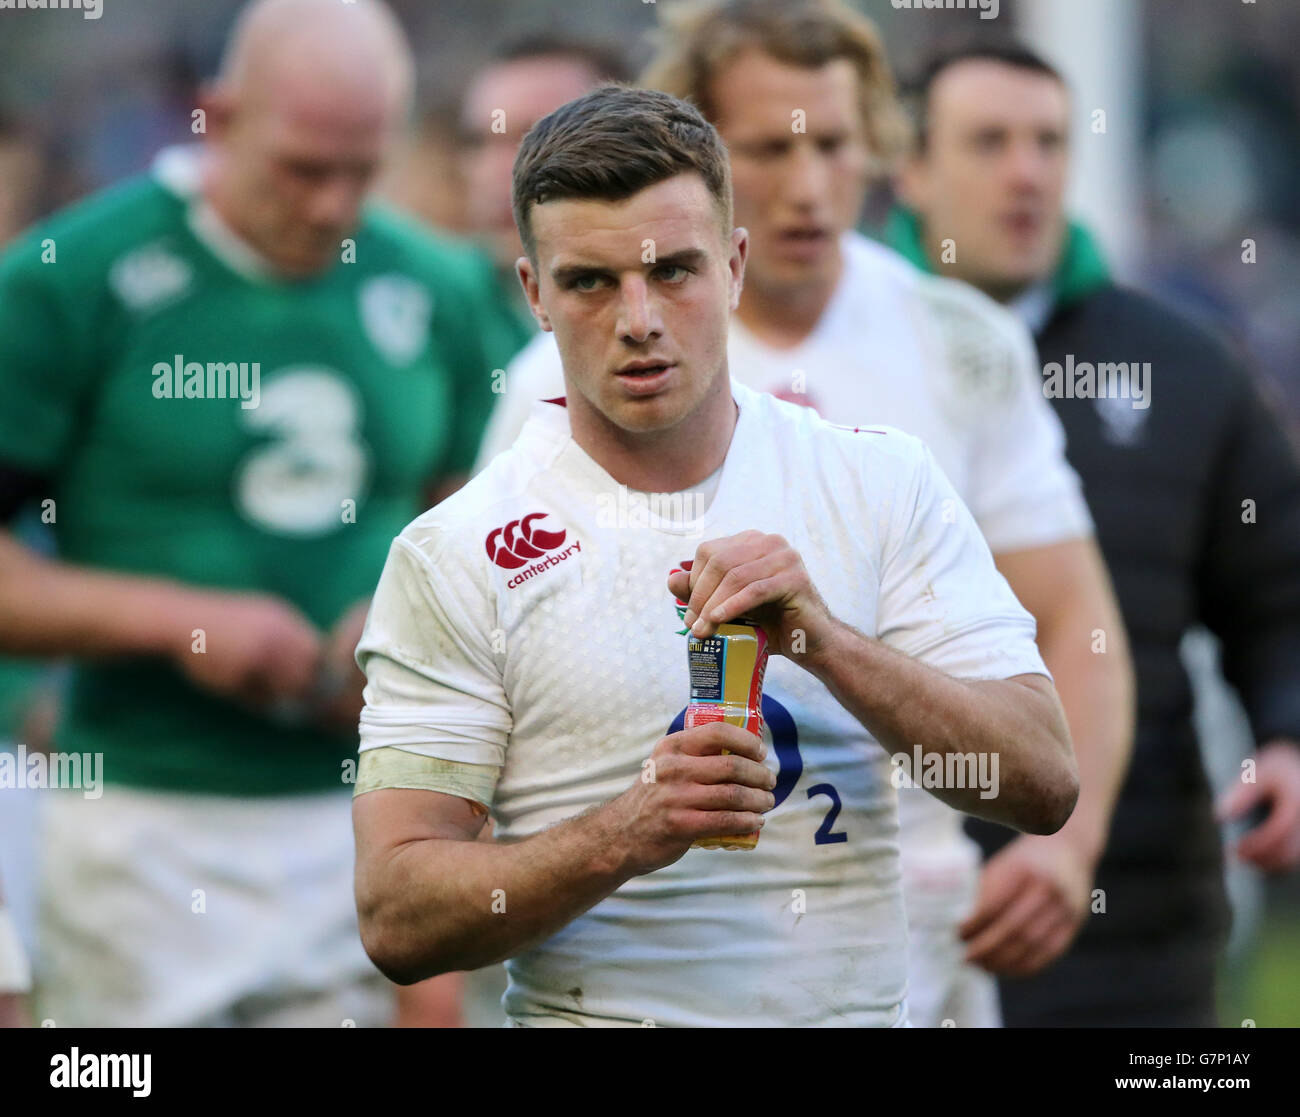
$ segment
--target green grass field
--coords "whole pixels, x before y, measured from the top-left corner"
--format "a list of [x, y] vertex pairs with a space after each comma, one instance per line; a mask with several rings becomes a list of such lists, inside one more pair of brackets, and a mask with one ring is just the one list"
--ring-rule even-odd
[[1239, 1027], [1244, 1019], [1252, 1019], [1257, 1027], [1300, 1027], [1300, 917], [1292, 910], [1269, 915], [1264, 922], [1252, 953], [1238, 969], [1227, 973], [1221, 986], [1220, 1017], [1224, 1027]]

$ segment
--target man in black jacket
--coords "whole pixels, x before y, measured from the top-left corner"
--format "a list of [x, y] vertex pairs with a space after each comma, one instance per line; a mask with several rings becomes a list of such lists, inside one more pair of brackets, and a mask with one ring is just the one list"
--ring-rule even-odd
[[[1036, 335], [1045, 390], [1066, 428], [1069, 459], [1080, 475], [1130, 634], [1138, 680], [1138, 731], [1129, 774], [1116, 809], [1090, 916], [1069, 952], [1037, 974], [1023, 964], [1038, 933], [1032, 918], [980, 904], [965, 927], [973, 959], [998, 974], [1007, 1025], [1215, 1025], [1214, 974], [1229, 923], [1216, 812], [1192, 727], [1192, 697], [1178, 648], [1185, 630], [1200, 621], [1221, 638], [1225, 674], [1241, 693], [1259, 749], [1219, 806], [1219, 820], [1255, 813], [1259, 820], [1236, 847], [1235, 856], [1271, 872], [1300, 864], [1300, 463], [1289, 431], [1230, 352], [1195, 323], [1112, 281], [1090, 237], [1064, 216], [1070, 98], [1060, 75], [1041, 59], [1020, 47], [977, 47], [950, 53], [932, 62], [921, 85], [919, 139], [899, 185], [909, 207], [892, 215], [887, 239], [920, 265], [970, 282], [1020, 313]], [[989, 855], [1010, 840], [1011, 832], [973, 820], [967, 825]], [[1102, 653], [1105, 633], [1079, 633]]]

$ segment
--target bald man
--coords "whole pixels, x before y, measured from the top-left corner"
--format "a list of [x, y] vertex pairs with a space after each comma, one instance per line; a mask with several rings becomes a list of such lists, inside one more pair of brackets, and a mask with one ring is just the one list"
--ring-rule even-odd
[[391, 993], [362, 952], [355, 921], [349, 810], [362, 679], [350, 657], [391, 537], [469, 467], [490, 401], [493, 359], [479, 349], [475, 324], [485, 308], [466, 256], [365, 201], [370, 184], [408, 116], [413, 66], [399, 26], [378, 2], [262, 0], [242, 13], [218, 78], [201, 103], [206, 133], [197, 148], [164, 152], [152, 173], [87, 200], [16, 241], [0, 259], [0, 512], [4, 523], [34, 502], [55, 527], [60, 559], [42, 558], [0, 531], [0, 652], [76, 658], [76, 675], [54, 748], [82, 759], [49, 781], [78, 786], [48, 792], [36, 1019], [62, 1026], [379, 1025], [391, 1019]]

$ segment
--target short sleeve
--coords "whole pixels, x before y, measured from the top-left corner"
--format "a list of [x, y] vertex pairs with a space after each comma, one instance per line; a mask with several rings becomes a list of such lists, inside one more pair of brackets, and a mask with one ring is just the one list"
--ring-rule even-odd
[[1002, 553], [1048, 545], [1091, 536], [1094, 530], [1078, 476], [1065, 458], [1066, 437], [1061, 422], [1042, 392], [1037, 358], [1032, 338], [1019, 322], [1011, 319], [998, 337], [1010, 349], [1011, 369], [1006, 392], [991, 400], [977, 421], [979, 428], [969, 481], [969, 507], [993, 553]]
[[43, 474], [53, 473], [66, 457], [75, 439], [77, 417], [82, 413], [89, 366], [78, 340], [87, 332], [54, 281], [68, 265], [41, 262], [40, 241], [29, 235], [12, 246], [0, 259], [0, 400], [0, 462]]
[[926, 446], [909, 437], [914, 450], [914, 468], [902, 472], [893, 504], [895, 514], [883, 549], [876, 632], [880, 641], [957, 679], [1002, 678], [1031, 673], [1050, 676], [1035, 644], [1036, 621], [1020, 604], [996, 567], [978, 526]]
[[473, 472], [478, 473], [495, 457], [513, 445], [530, 415], [535, 401], [563, 396], [566, 392], [560, 355], [552, 333], [542, 333], [520, 352], [507, 369], [504, 392], [498, 395], [481, 444]]
[[486, 602], [477, 602], [473, 585], [461, 583], [455, 593], [447, 583], [453, 581], [413, 543], [401, 536], [394, 540], [374, 596], [356, 658], [367, 680], [360, 723], [361, 751], [391, 746], [426, 757], [477, 765], [503, 765], [512, 720], [499, 669], [492, 651], [492, 632]]

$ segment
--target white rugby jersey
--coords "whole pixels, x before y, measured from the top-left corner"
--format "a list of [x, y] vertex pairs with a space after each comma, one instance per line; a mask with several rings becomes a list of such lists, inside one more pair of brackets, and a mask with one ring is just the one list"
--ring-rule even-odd
[[[1091, 536], [1092, 524], [1078, 478], [1066, 460], [1064, 430], [1042, 393], [1033, 340], [1016, 318], [970, 285], [923, 273], [896, 252], [855, 232], [843, 236], [844, 272], [834, 296], [812, 333], [799, 346], [778, 350], [755, 338], [734, 315], [730, 325], [728, 352], [731, 375], [745, 385], [815, 409], [824, 418], [840, 425], [891, 425], [921, 438], [974, 516], [993, 553], [1007, 552]], [[962, 832], [960, 814], [919, 789], [906, 789], [900, 801], [910, 917], [950, 922], [961, 919], [972, 901], [979, 861], [978, 847]], [[506, 390], [490, 420], [479, 457], [479, 468], [515, 440], [535, 400], [564, 395], [563, 372], [552, 334], [543, 333], [521, 352], [510, 367]]]
[[[430, 757], [501, 766], [491, 803], [498, 840], [520, 840], [616, 797], [635, 784], [655, 743], [683, 718], [688, 696], [686, 637], [666, 577], [703, 542], [752, 529], [783, 535], [799, 553], [832, 614], [863, 632], [958, 678], [1000, 678], [1046, 671], [1034, 642], [1034, 624], [997, 571], [974, 521], [921, 442], [886, 428], [856, 433], [732, 381], [740, 416], [714, 494], [702, 517], [684, 522], [649, 516], [625, 501], [621, 487], [572, 440], [564, 406], [538, 402], [517, 443], [464, 488], [410, 525], [392, 545], [357, 654], [368, 678], [360, 748], [395, 746]], [[519, 1022], [704, 1026], [897, 1025], [905, 1021], [905, 928], [899, 874], [895, 791], [887, 754], [811, 673], [774, 655], [763, 686], [769, 764], [778, 772], [777, 800], [754, 851], [691, 850], [673, 865], [630, 881], [555, 935], [510, 960], [506, 1012]]]

